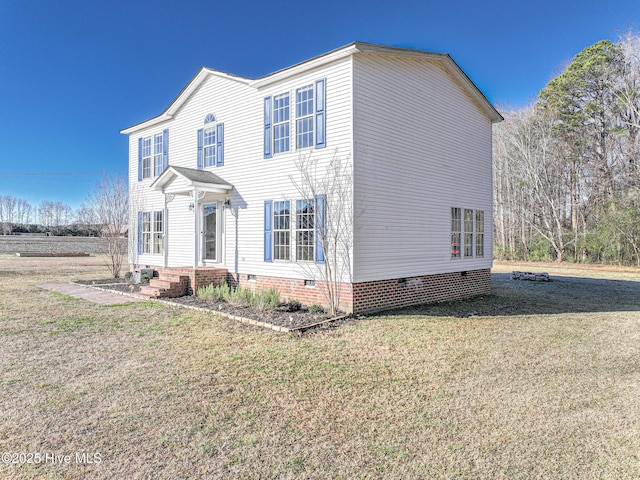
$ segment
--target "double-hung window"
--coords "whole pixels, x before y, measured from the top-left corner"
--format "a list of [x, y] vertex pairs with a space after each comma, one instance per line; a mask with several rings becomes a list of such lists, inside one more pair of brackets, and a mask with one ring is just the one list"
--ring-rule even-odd
[[[274, 201], [268, 200], [264, 202], [264, 258], [267, 263], [278, 260], [284, 261], [313, 262], [324, 263], [324, 252], [322, 246], [323, 234], [326, 230], [325, 210], [326, 206], [326, 195], [322, 194], [312, 199], [306, 199]], [[296, 207], [292, 212], [291, 207]]]
[[141, 253], [151, 253], [151, 241], [152, 231], [151, 212], [142, 212], [142, 229], [141, 227], [142, 234], [142, 248]]
[[451, 207], [451, 258], [463, 258], [484, 257], [484, 234], [485, 226], [484, 211], [480, 210], [466, 209]]
[[314, 255], [315, 241], [315, 203], [313, 199], [296, 200], [296, 259], [304, 261], [313, 261], [315, 257]]
[[152, 175], [152, 171], [151, 164], [152, 160], [151, 149], [151, 137], [146, 137], [142, 139], [142, 155], [142, 178], [150, 178]]
[[473, 257], [473, 241], [474, 219], [474, 214], [473, 210], [469, 209], [464, 209], [464, 257]]
[[475, 256], [480, 257], [484, 256], [484, 211], [479, 210], [474, 213], [476, 214], [475, 221]]
[[140, 254], [161, 254], [163, 250], [164, 218], [164, 212], [160, 210], [149, 212], [139, 212], [139, 244], [138, 249]]
[[462, 225], [461, 208], [451, 208], [451, 258], [460, 258], [461, 256], [460, 246], [461, 238]]
[[273, 97], [273, 153], [279, 153], [289, 151], [290, 147], [290, 102], [289, 93], [284, 93]]
[[264, 158], [270, 158], [275, 154], [287, 152], [292, 149], [317, 148], [324, 148], [326, 144], [325, 132], [326, 128], [325, 93], [326, 79], [322, 78], [310, 84], [285, 92], [264, 98]]
[[290, 215], [290, 201], [275, 201], [273, 204], [273, 256], [274, 260], [291, 260], [291, 248]]
[[217, 118], [212, 114], [208, 114], [204, 120], [205, 127], [197, 130], [197, 169], [201, 170], [206, 167], [220, 167], [224, 165], [224, 123], [215, 123]]
[[296, 146], [298, 149], [312, 147], [314, 144], [314, 92], [313, 85], [309, 85], [296, 90]]
[[206, 167], [216, 166], [216, 127], [205, 128], [203, 134], [204, 163], [205, 168]]
[[138, 181], [145, 179], [160, 176], [168, 164], [168, 130], [165, 129], [160, 133], [145, 137], [138, 138]]
[[163, 134], [158, 134], [154, 136], [154, 155], [153, 159], [154, 167], [154, 176], [158, 176], [162, 173], [163, 169]]

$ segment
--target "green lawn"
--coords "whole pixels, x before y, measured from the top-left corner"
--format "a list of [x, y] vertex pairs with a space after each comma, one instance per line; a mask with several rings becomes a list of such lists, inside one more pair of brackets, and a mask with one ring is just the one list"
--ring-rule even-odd
[[[361, 319], [299, 337], [241, 325], [219, 317], [152, 302], [100, 306], [37, 288], [37, 284], [108, 275], [107, 258], [49, 259], [0, 257], [0, 432], [0, 478], [282, 478], [286, 479], [367, 478], [640, 478], [640, 270], [577, 269], [535, 265], [497, 265], [492, 295], [460, 302], [415, 308]], [[510, 281], [506, 272], [516, 269], [551, 272], [553, 283]]]

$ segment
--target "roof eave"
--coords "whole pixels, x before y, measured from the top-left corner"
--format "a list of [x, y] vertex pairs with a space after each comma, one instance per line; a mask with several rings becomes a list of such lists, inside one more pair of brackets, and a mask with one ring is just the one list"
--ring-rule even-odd
[[205, 67], [201, 67], [198, 71], [187, 84], [178, 95], [161, 114], [155, 117], [121, 130], [121, 134], [131, 134], [143, 129], [154, 126], [173, 119], [175, 115], [188, 99], [205, 81], [210, 76], [215, 76], [229, 80], [239, 82], [248, 85], [251, 81], [243, 77], [233, 75]]

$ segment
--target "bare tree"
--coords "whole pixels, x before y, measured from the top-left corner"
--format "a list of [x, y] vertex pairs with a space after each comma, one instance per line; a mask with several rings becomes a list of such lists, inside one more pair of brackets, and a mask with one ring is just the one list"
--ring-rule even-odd
[[122, 176], [110, 176], [104, 175], [101, 181], [97, 182], [93, 194], [85, 201], [85, 207], [93, 211], [93, 215], [101, 229], [102, 234], [107, 240], [109, 255], [111, 259], [111, 270], [114, 278], [119, 278], [124, 257], [124, 252], [126, 243], [125, 234], [128, 224], [128, 194], [127, 179]]
[[[341, 157], [336, 152], [328, 162], [321, 162], [319, 157], [315, 157], [310, 154], [299, 156], [294, 163], [298, 174], [289, 176], [302, 198], [314, 201], [316, 214], [316, 233], [319, 237], [319, 247], [321, 248], [324, 261], [315, 264], [315, 271], [323, 282], [329, 313], [335, 315], [340, 309], [341, 290], [345, 281], [348, 282], [352, 279], [351, 258], [354, 218], [353, 212], [352, 177], [351, 163], [349, 158]], [[319, 208], [318, 202], [324, 202], [324, 208]]]

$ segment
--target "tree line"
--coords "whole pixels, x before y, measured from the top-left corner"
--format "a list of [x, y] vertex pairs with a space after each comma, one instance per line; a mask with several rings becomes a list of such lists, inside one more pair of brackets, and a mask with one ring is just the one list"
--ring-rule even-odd
[[43, 201], [38, 205], [32, 205], [26, 200], [7, 195], [0, 195], [0, 234], [7, 235], [19, 233], [46, 233], [57, 235], [99, 236], [100, 228], [93, 211], [84, 204], [79, 208], [74, 210], [71, 206], [62, 202]]
[[606, 40], [600, 41], [578, 53], [567, 67], [540, 91], [536, 100], [528, 105], [516, 108], [500, 108], [506, 120], [494, 127], [494, 253], [496, 258], [518, 260], [547, 260], [640, 265], [640, 36], [629, 32], [616, 43]]

